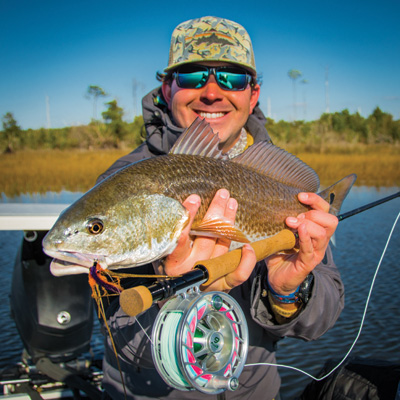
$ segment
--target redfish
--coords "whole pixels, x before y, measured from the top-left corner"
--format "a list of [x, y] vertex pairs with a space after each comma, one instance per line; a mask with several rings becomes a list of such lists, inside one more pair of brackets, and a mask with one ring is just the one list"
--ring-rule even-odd
[[[318, 192], [319, 178], [314, 170], [293, 155], [268, 142], [258, 142], [236, 157], [230, 160], [219, 150], [219, 137], [204, 120], [197, 119], [180, 137], [169, 154], [134, 163], [118, 171], [95, 186], [63, 212], [43, 241], [43, 251], [58, 260], [52, 263], [52, 274], [61, 275], [87, 272], [96, 260], [104, 268], [113, 269], [143, 265], [165, 257], [175, 249], [177, 241], [190, 218], [182, 203], [190, 194], [198, 194], [202, 202], [191, 229], [191, 234], [226, 238], [237, 243], [251, 242], [269, 237], [285, 228], [285, 217], [296, 216], [308, 209], [297, 200], [298, 192]], [[238, 202], [238, 208], [234, 225], [220, 218], [203, 218], [216, 191], [225, 187]], [[330, 213], [337, 215], [344, 200], [357, 177], [352, 174], [319, 193], [330, 205]]]

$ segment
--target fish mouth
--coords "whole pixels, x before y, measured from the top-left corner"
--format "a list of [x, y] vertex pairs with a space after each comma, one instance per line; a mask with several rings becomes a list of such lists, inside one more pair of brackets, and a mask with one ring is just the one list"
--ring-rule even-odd
[[89, 274], [89, 270], [96, 261], [103, 269], [107, 269], [107, 264], [104, 256], [95, 255], [91, 254], [86, 254], [75, 252], [61, 251], [47, 250], [43, 251], [49, 256], [54, 258], [50, 265], [50, 269], [51, 273], [55, 276], [60, 276], [80, 274], [85, 273]]

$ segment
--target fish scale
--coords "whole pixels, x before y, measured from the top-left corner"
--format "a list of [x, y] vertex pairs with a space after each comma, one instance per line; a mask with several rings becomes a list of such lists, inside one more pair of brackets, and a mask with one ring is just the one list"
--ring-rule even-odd
[[204, 157], [187, 155], [168, 155], [146, 162], [142, 162], [142, 167], [148, 171], [150, 180], [153, 180], [150, 174], [156, 175], [160, 185], [159, 189], [162, 194], [176, 199], [181, 202], [191, 194], [198, 194], [202, 200], [201, 205], [195, 219], [195, 225], [201, 222], [216, 192], [221, 188], [227, 189], [232, 197], [238, 201], [238, 208], [235, 221], [235, 226], [248, 236], [250, 240], [267, 237], [279, 231], [285, 227], [284, 220], [286, 216], [295, 216], [308, 209], [297, 200], [297, 195], [301, 190], [274, 181], [267, 176], [260, 174], [255, 171], [232, 162]]

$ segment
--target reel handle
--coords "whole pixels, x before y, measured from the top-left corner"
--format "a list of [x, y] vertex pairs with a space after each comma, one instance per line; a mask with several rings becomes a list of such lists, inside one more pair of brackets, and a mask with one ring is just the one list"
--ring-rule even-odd
[[[193, 275], [187, 285], [188, 289], [193, 283], [208, 279], [202, 284], [205, 288], [218, 279], [234, 271], [239, 265], [241, 258], [241, 249], [239, 248], [218, 257], [196, 263], [193, 270], [176, 279], [181, 279]], [[153, 285], [153, 287], [139, 286], [127, 289], [121, 292], [119, 301], [122, 309], [127, 315], [135, 316], [150, 308], [154, 301], [162, 300], [166, 298], [162, 289], [159, 285]], [[256, 254], [257, 261], [260, 261], [267, 257], [280, 251], [293, 249], [296, 243], [296, 237], [294, 233], [288, 229], [284, 229], [275, 235], [271, 237], [252, 243], [251, 244]]]

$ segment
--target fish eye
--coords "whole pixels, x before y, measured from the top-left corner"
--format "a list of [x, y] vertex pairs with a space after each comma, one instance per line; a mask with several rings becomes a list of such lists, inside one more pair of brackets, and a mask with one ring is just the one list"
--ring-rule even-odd
[[103, 231], [104, 227], [104, 226], [103, 222], [99, 219], [93, 219], [89, 221], [86, 226], [88, 230], [89, 233], [95, 235], [99, 234]]

